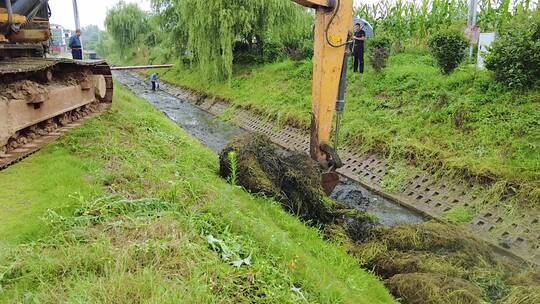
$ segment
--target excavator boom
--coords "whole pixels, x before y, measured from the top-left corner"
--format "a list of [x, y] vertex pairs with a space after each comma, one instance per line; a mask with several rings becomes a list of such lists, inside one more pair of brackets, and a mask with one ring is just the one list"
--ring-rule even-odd
[[353, 0], [292, 0], [299, 4], [315, 9], [314, 49], [313, 66], [312, 106], [311, 135], [310, 153], [312, 158], [321, 164], [323, 168], [328, 169], [327, 174], [323, 175], [323, 186], [328, 194], [337, 185], [338, 177], [332, 170], [342, 165], [336, 152], [329, 146], [334, 116], [336, 109], [336, 104], [344, 92], [345, 84], [344, 72], [346, 71], [346, 56], [345, 52], [349, 33], [352, 27]]
[[313, 70], [312, 103], [311, 157], [318, 162], [328, 161], [329, 154], [320, 147], [329, 144], [333, 121], [341, 78], [345, 51], [349, 32], [352, 27], [353, 0], [293, 0], [296, 2], [307, 7], [315, 8], [315, 24]]

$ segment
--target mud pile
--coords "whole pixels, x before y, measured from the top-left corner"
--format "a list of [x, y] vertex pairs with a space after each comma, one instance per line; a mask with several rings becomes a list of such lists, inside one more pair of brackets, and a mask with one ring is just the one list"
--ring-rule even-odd
[[6, 102], [6, 101], [14, 99], [17, 100], [29, 100], [38, 96], [43, 96], [48, 93], [47, 89], [42, 85], [38, 83], [28, 80], [20, 81], [8, 84], [0, 84], [0, 101]]
[[228, 180], [235, 179], [237, 184], [242, 186], [250, 192], [263, 194], [278, 200], [287, 211], [314, 225], [323, 226], [338, 225], [344, 227], [344, 231], [351, 240], [360, 241], [366, 238], [370, 229], [376, 224], [374, 218], [366, 214], [346, 207], [329, 199], [321, 188], [321, 174], [316, 163], [304, 154], [294, 153], [287, 153], [279, 149], [266, 137], [262, 135], [248, 134], [237, 138], [227, 145], [220, 155], [220, 175]]
[[[374, 219], [365, 213], [349, 209], [327, 198], [320, 186], [321, 175], [315, 162], [305, 155], [286, 153], [279, 149], [264, 136], [251, 134], [233, 140], [220, 155], [220, 176], [235, 182], [253, 193], [259, 193], [275, 198], [287, 210], [313, 225], [320, 226], [327, 237], [344, 245], [353, 256], [357, 257], [363, 266], [371, 269], [385, 280], [385, 284], [395, 297], [406, 303], [539, 303], [536, 293], [539, 289], [536, 270], [530, 274], [522, 275], [522, 268], [501, 263], [494, 255], [491, 247], [459, 227], [433, 221], [420, 224], [385, 227], [378, 225]], [[519, 287], [521, 292], [514, 291]]]

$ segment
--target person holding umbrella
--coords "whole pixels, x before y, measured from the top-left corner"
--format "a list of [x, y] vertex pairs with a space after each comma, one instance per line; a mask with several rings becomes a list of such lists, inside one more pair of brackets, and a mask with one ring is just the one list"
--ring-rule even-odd
[[361, 24], [359, 23], [355, 23], [354, 29], [353, 42], [354, 40], [353, 49], [354, 64], [353, 66], [354, 72], [364, 73], [364, 45], [366, 38], [366, 34]]

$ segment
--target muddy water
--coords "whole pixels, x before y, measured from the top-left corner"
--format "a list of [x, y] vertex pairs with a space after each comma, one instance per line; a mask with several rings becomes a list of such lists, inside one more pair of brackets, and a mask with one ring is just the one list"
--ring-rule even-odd
[[422, 216], [414, 212], [388, 200], [364, 188], [357, 183], [346, 178], [342, 177], [341, 182], [335, 189], [331, 196], [332, 199], [343, 203], [353, 208], [376, 215], [382, 225], [391, 226], [407, 223], [409, 224], [420, 223], [425, 221]]
[[[149, 83], [144, 83], [137, 75], [127, 72], [114, 72], [114, 78], [138, 96], [146, 100], [185, 130], [218, 154], [231, 139], [246, 132], [248, 132], [231, 123], [224, 122], [184, 100], [160, 90], [152, 92]], [[342, 202], [351, 207], [374, 214], [379, 218], [381, 224], [391, 226], [404, 223], [419, 223], [425, 220], [421, 216], [403, 207], [373, 193], [365, 189], [355, 182], [343, 178], [331, 197], [336, 200]]]
[[235, 137], [246, 132], [242, 129], [232, 124], [224, 122], [184, 100], [160, 90], [153, 92], [149, 84], [143, 82], [133, 74], [126, 72], [113, 72], [115, 79], [121, 83], [138, 96], [146, 100], [197, 139], [212, 150], [218, 153], [224, 148], [227, 143]]

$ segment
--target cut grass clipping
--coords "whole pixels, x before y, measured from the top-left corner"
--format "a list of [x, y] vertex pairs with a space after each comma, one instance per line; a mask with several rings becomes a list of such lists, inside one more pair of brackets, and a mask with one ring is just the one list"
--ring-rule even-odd
[[[393, 303], [393, 298], [375, 276], [359, 268], [356, 261], [341, 248], [323, 240], [317, 230], [306, 226], [271, 200], [251, 196], [238, 187], [229, 185], [217, 175], [219, 159], [148, 104], [136, 98], [117, 85], [112, 110], [88, 122], [38, 153], [0, 173], [1, 190], [0, 201], [2, 216], [0, 223], [0, 303], [26, 302], [41, 303], [224, 303]], [[19, 216], [18, 205], [24, 205], [24, 216]], [[36, 191], [20, 191], [34, 187]]]
[[[234, 180], [252, 193], [269, 196], [279, 201], [285, 210], [316, 226], [337, 224], [343, 226], [348, 236], [355, 241], [361, 241], [365, 239], [370, 228], [376, 224], [376, 220], [367, 214], [347, 207], [328, 198], [321, 187], [321, 174], [316, 163], [303, 153], [292, 153], [281, 150], [266, 136], [257, 134], [248, 134], [237, 138], [227, 145], [220, 155], [220, 175], [228, 180]], [[233, 154], [235, 159], [230, 159]]]
[[[401, 225], [389, 228], [380, 226], [367, 214], [349, 209], [326, 197], [320, 185], [321, 175], [316, 164], [307, 155], [285, 152], [273, 144], [266, 136], [249, 134], [234, 139], [220, 154], [220, 175], [228, 180], [233, 180], [251, 192], [272, 197], [279, 201], [285, 210], [298, 216], [309, 224], [322, 228], [328, 237], [347, 247], [350, 253], [358, 258], [361, 264], [365, 264], [379, 275], [386, 279], [385, 284], [398, 299], [402, 299], [406, 303], [464, 303], [501, 302], [515, 288], [530, 286], [526, 291], [533, 291], [539, 284], [534, 280], [538, 274], [530, 274], [518, 267], [498, 260], [493, 254], [491, 247], [456, 226], [433, 222], [411, 225]], [[532, 298], [533, 294], [523, 294]]]

